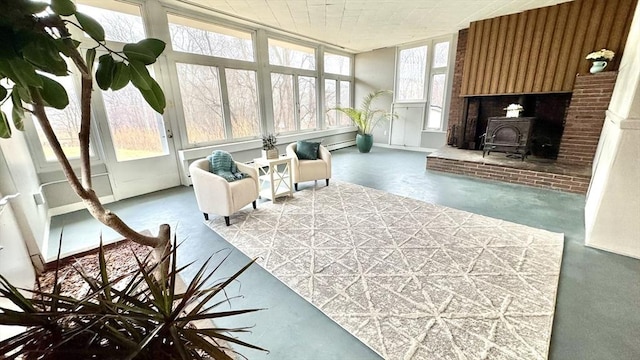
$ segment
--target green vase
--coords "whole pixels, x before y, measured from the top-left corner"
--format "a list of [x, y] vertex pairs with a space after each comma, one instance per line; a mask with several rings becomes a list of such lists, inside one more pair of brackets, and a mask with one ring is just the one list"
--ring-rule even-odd
[[373, 143], [373, 136], [370, 134], [357, 134], [356, 137], [356, 144], [359, 151], [359, 152], [363, 153], [367, 153], [371, 150]]

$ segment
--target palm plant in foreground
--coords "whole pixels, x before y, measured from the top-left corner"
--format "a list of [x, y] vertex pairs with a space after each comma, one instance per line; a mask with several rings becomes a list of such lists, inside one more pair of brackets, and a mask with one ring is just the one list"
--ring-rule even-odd
[[[27, 327], [24, 332], [0, 342], [0, 353], [7, 359], [184, 359], [232, 359], [231, 354], [236, 352], [228, 346], [232, 343], [263, 351], [267, 351], [238, 339], [232, 334], [249, 331], [247, 327], [233, 328], [216, 328], [212, 320], [235, 316], [260, 310], [256, 309], [217, 311], [220, 305], [231, 302], [226, 293], [227, 286], [236, 280], [254, 261], [249, 263], [226, 279], [214, 281], [213, 285], [207, 286], [229, 254], [225, 255], [211, 270], [209, 265], [220, 252], [212, 254], [199, 269], [191, 282], [180, 290], [178, 274], [194, 263], [178, 268], [176, 264], [176, 239], [169, 255], [171, 264], [167, 279], [158, 280], [152, 274], [161, 263], [149, 261], [150, 255], [142, 259], [136, 255], [137, 269], [110, 279], [107, 269], [104, 249], [101, 244], [98, 255], [100, 270], [98, 276], [92, 278], [82, 267], [74, 266], [73, 270], [78, 272], [89, 289], [85, 295], [76, 297], [63, 295], [61, 289], [62, 281], [56, 268], [52, 290], [32, 290], [15, 288], [7, 279], [0, 275], [0, 296], [7, 299], [21, 310], [17, 311], [0, 306], [0, 324]], [[33, 298], [29, 299], [21, 294], [21, 290], [32, 293]]]

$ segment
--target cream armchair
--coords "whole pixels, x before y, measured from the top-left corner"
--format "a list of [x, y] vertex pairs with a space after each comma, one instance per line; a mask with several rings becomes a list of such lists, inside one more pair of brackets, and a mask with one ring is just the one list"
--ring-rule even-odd
[[205, 220], [209, 219], [209, 214], [213, 214], [224, 216], [226, 225], [230, 226], [230, 220], [229, 216], [242, 208], [252, 202], [255, 210], [258, 196], [258, 175], [256, 169], [251, 166], [236, 162], [239, 171], [250, 175], [250, 177], [235, 181], [229, 182], [222, 177], [209, 172], [209, 161], [206, 159], [201, 159], [193, 162], [189, 167], [189, 171], [199, 209], [203, 212]]
[[300, 160], [296, 153], [297, 143], [291, 143], [286, 148], [286, 155], [292, 158], [292, 176], [294, 185], [296, 192], [298, 189], [298, 183], [302, 182], [326, 179], [326, 184], [328, 187], [331, 176], [331, 154], [324, 146], [320, 145], [317, 160]]

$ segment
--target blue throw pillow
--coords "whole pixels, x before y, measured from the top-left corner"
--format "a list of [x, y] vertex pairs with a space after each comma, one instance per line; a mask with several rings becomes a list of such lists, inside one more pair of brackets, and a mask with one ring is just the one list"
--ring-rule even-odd
[[296, 154], [300, 160], [317, 160], [319, 151], [320, 144], [321, 143], [317, 142], [297, 141]]

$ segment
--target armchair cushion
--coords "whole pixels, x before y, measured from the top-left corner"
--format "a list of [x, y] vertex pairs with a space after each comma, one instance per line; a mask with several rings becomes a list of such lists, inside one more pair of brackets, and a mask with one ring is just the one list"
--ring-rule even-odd
[[296, 154], [299, 160], [317, 160], [319, 151], [320, 143], [316, 142], [298, 141], [297, 143]]

